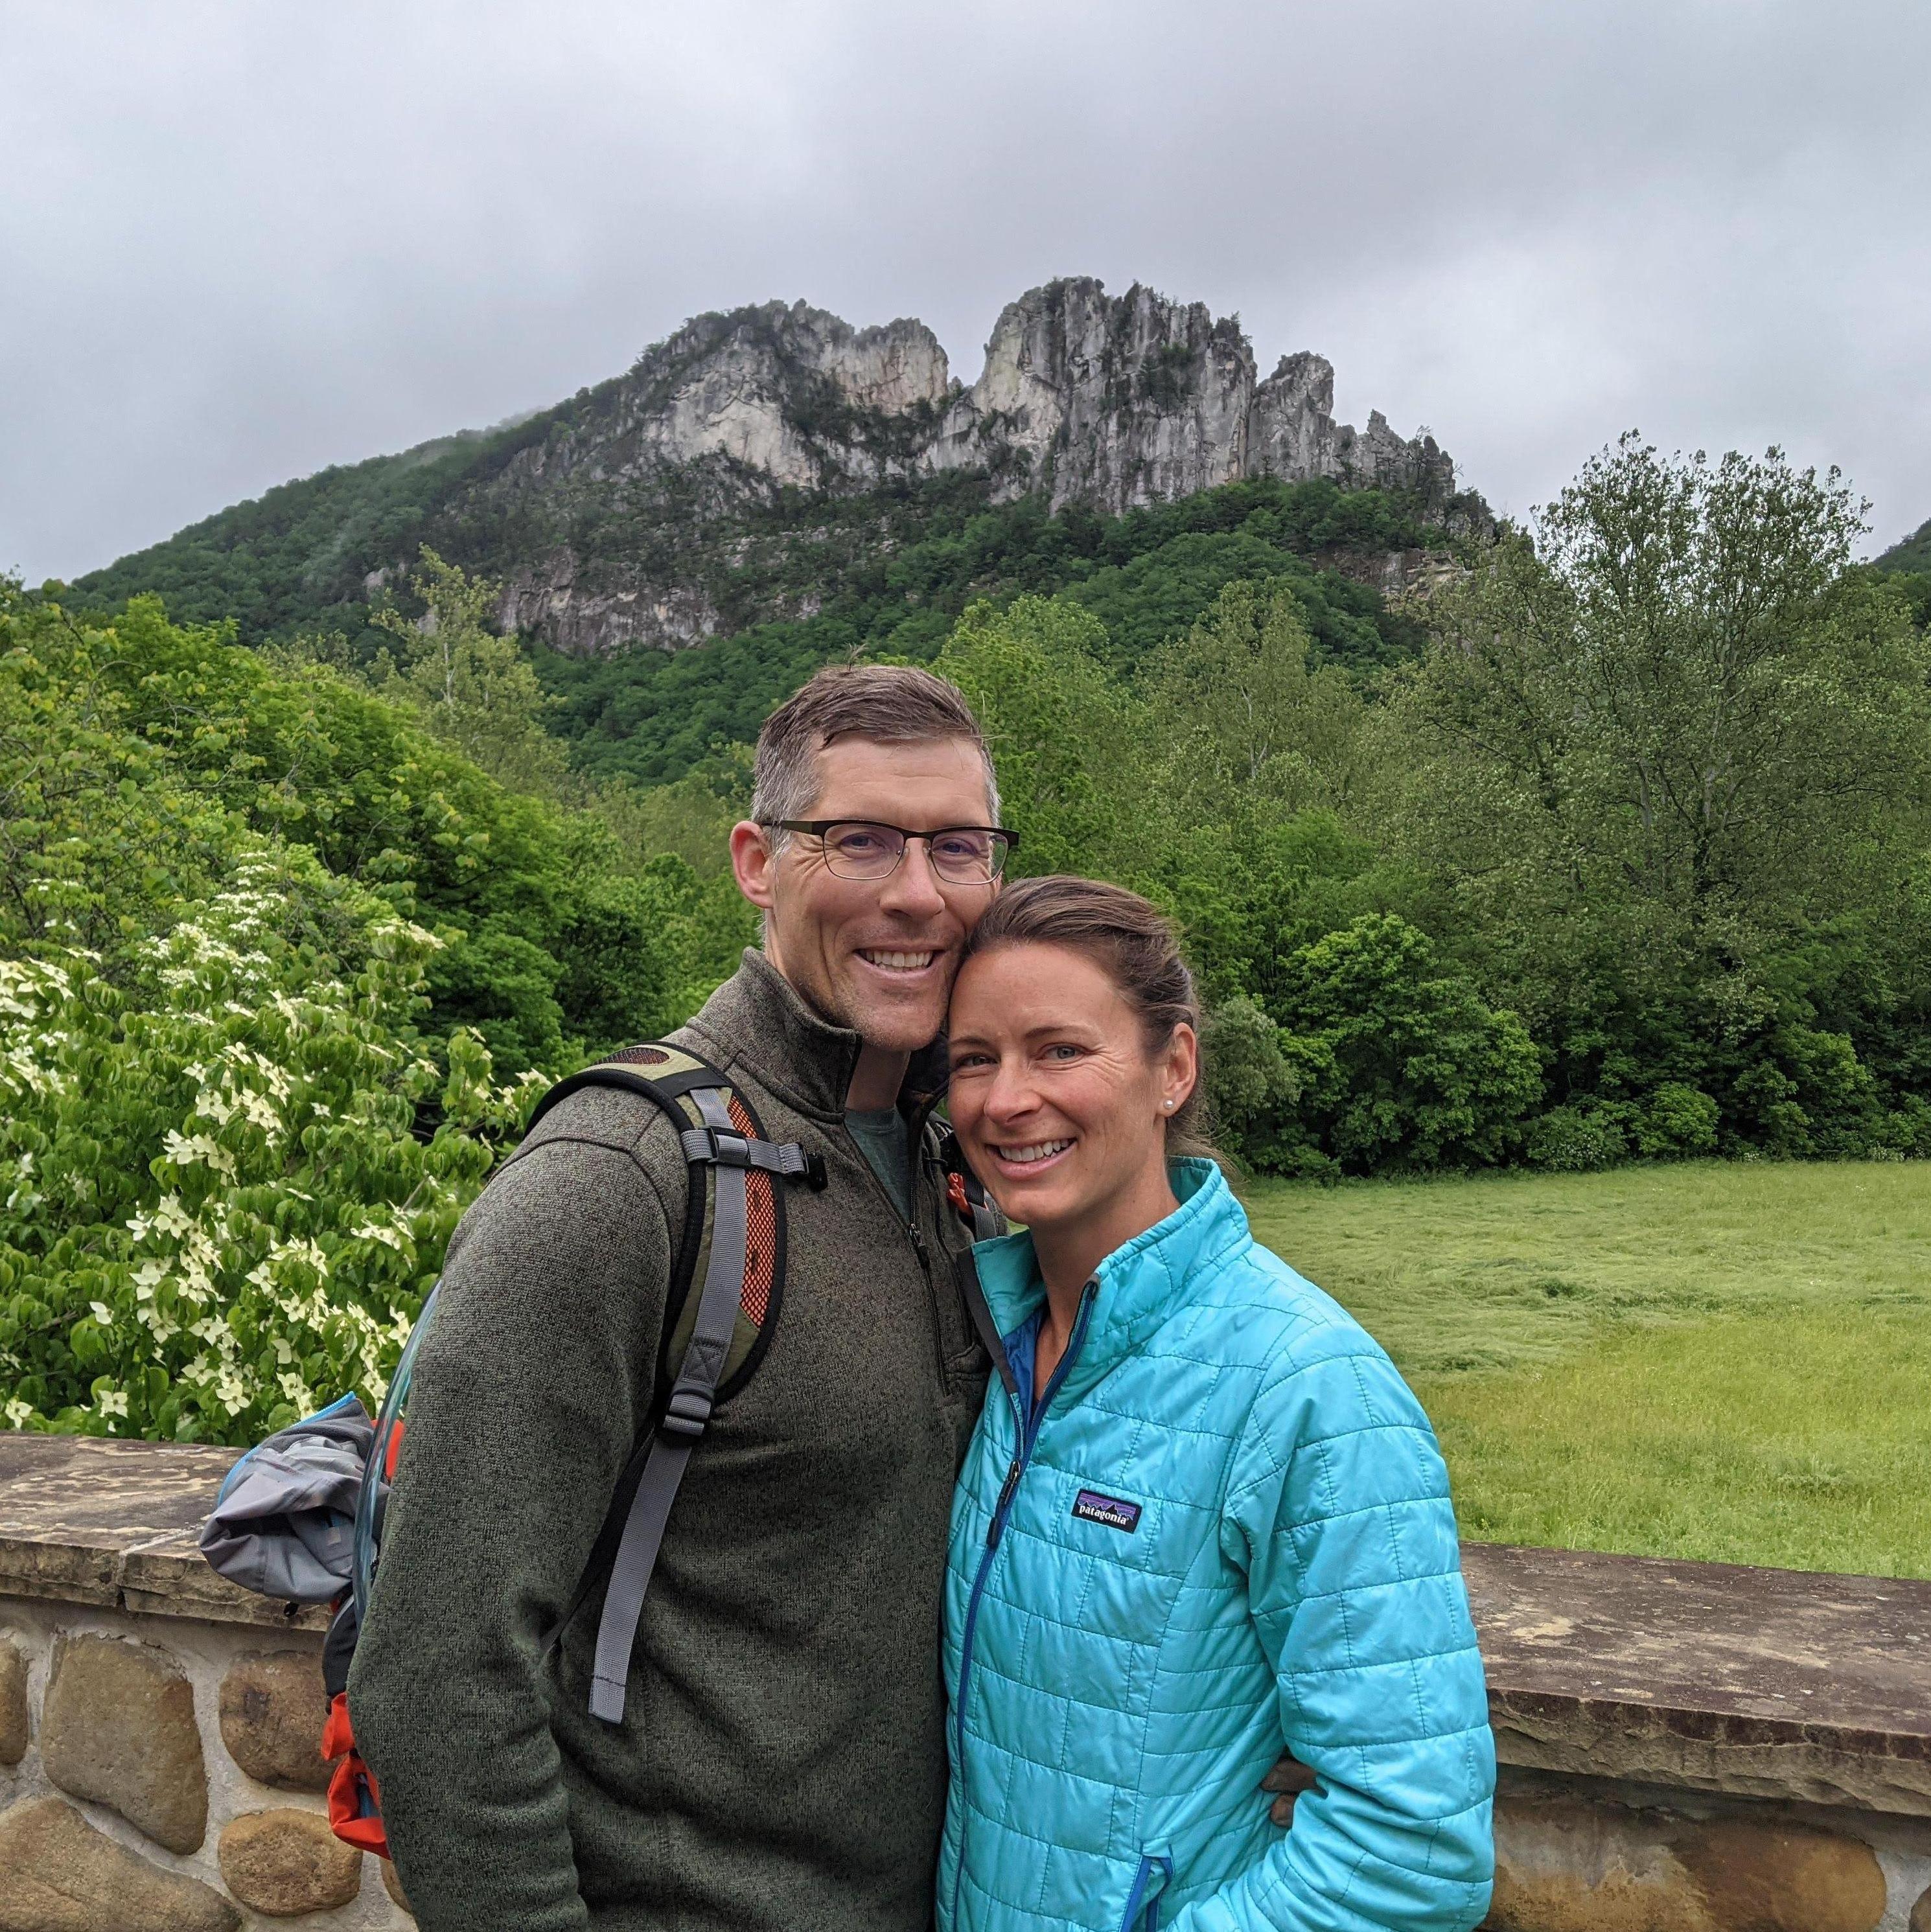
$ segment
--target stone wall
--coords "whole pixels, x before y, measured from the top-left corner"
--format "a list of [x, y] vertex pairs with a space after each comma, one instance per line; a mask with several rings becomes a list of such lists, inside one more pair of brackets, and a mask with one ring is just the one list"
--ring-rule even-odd
[[141, 1926], [148, 1932], [221, 1932], [291, 1919], [356, 1932], [410, 1924], [384, 1884], [383, 1862], [342, 1844], [329, 1832], [321, 1795], [328, 1772], [317, 1750], [323, 1714], [318, 1635], [299, 1628], [278, 1634], [239, 1626], [50, 1602], [0, 1598], [0, 1928], [14, 1932]]
[[1538, 1773], [1503, 1766], [1497, 1808], [1497, 1881], [1488, 1932], [1924, 1932], [1931, 1924], [1931, 1821], [1751, 1798], [1728, 1798], [1628, 1781]]
[[411, 1927], [384, 1862], [340, 1844], [328, 1828], [319, 1741], [324, 1712], [320, 1675], [321, 1612], [267, 1603], [223, 1583], [200, 1560], [193, 1537], [233, 1454], [44, 1438], [0, 1438], [0, 1932], [229, 1932], [283, 1924], [369, 1932]]
[[1487, 1670], [1500, 1772], [1496, 1816], [1498, 1876], [1490, 1932], [1931, 1932], [1931, 1584], [1472, 1545], [1464, 1553]]
[[[1471, 1545], [1464, 1556], [1485, 1658], [1501, 1775], [1496, 1814], [1499, 1876], [1490, 1932], [1931, 1932], [1931, 1585]], [[231, 1458], [230, 1452], [0, 1435], [0, 1932], [227, 1932], [290, 1922], [357, 1932], [411, 1925], [380, 1862], [338, 1845], [323, 1816], [319, 1613], [268, 1604], [221, 1582], [200, 1559], [193, 1537]]]

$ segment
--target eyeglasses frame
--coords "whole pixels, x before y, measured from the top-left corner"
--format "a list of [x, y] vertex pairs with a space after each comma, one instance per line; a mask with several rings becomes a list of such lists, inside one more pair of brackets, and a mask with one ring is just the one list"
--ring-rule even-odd
[[866, 879], [851, 879], [850, 883], [876, 883], [891, 877], [902, 864], [913, 839], [923, 839], [927, 844], [929, 865], [932, 842], [949, 833], [969, 832], [992, 835], [1003, 843], [1000, 863], [983, 881], [949, 880], [932, 864], [933, 876], [953, 884], [996, 884], [1002, 874], [1006, 862], [1020, 846], [1019, 834], [1005, 827], [973, 824], [950, 825], [920, 832], [882, 821], [848, 817], [811, 820], [788, 820], [757, 821], [763, 829], [800, 832], [817, 838], [823, 844], [831, 829], [844, 825], [865, 825], [897, 834], [902, 841], [899, 855], [888, 869]]

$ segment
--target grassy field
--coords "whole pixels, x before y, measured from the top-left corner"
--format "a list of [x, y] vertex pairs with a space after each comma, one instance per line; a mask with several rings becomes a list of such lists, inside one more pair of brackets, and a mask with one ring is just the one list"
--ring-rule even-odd
[[1931, 1165], [1706, 1163], [1568, 1177], [1508, 1176], [1332, 1188], [1257, 1181], [1243, 1189], [1257, 1235], [1350, 1308], [1389, 1349], [1433, 1416], [1452, 1470], [1463, 1533], [1470, 1538], [1899, 1576], [1931, 1576]]

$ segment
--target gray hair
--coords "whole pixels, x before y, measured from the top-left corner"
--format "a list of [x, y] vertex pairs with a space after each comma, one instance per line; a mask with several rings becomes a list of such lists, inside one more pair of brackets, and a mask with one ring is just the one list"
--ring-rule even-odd
[[[957, 739], [976, 747], [984, 766], [988, 823], [999, 823], [1000, 801], [993, 765], [980, 726], [961, 692], [948, 682], [917, 666], [840, 664], [824, 667], [767, 718], [759, 735], [755, 757], [751, 817], [761, 824], [807, 816], [819, 796], [818, 754], [841, 738], [857, 737], [880, 743], [914, 743]], [[767, 832], [773, 851], [782, 850], [788, 834]]]

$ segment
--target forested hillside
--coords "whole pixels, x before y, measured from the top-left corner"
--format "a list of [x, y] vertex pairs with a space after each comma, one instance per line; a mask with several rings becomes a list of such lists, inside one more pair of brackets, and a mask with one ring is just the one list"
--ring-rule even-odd
[[[1844, 488], [1781, 459], [1665, 460], [1630, 438], [1594, 460], [1527, 536], [1450, 538], [1398, 494], [1261, 478], [1119, 515], [962, 500], [824, 586], [820, 609], [678, 652], [569, 662], [497, 634], [501, 590], [424, 548], [355, 636], [327, 628], [249, 647], [141, 598], [110, 614], [57, 592], [8, 591], [0, 622], [0, 1376], [15, 1425], [246, 1438], [347, 1382], [378, 1386], [459, 1214], [542, 1082], [608, 1046], [675, 1024], [728, 970], [754, 928], [722, 865], [761, 716], [816, 664], [851, 654], [923, 658], [962, 686], [985, 718], [1028, 871], [1088, 871], [1134, 884], [1176, 913], [1208, 996], [1213, 1108], [1226, 1148], [1255, 1171], [1316, 1177], [1524, 1164], [1569, 1170], [1689, 1155], [1931, 1155], [1931, 649], [1916, 580], [1853, 565], [1861, 520]], [[1394, 602], [1335, 566], [1407, 552]]]
[[1878, 568], [1893, 573], [1931, 574], [1931, 520], [1928, 520], [1910, 537], [1896, 544], [1876, 560]]
[[800, 302], [701, 315], [644, 352], [628, 371], [519, 421], [283, 485], [81, 580], [73, 596], [99, 608], [152, 590], [183, 621], [236, 620], [245, 642], [340, 630], [353, 650], [365, 642], [372, 602], [401, 584], [425, 544], [497, 586], [499, 626], [574, 656], [606, 656], [638, 645], [674, 650], [879, 594], [881, 566], [908, 548], [954, 538], [978, 511], [1022, 502], [1109, 518], [1233, 482], [1325, 482], [1401, 499], [1404, 521], [1443, 531], [1485, 525], [1480, 499], [1457, 489], [1452, 462], [1425, 433], [1404, 440], [1377, 413], [1362, 432], [1334, 419], [1332, 367], [1308, 351], [1287, 356], [1263, 380], [1239, 322], [1136, 285], [1117, 298], [1086, 278], [1032, 289], [1001, 313], [978, 382], [962, 385], [932, 332], [914, 320], [860, 329]]
[[757, 624], [698, 649], [669, 653], [644, 650], [584, 659], [537, 648], [538, 674], [560, 703], [554, 722], [585, 770], [656, 782], [677, 777], [702, 762], [713, 745], [752, 739], [763, 716], [820, 664], [862, 653], [930, 661], [975, 598], [1061, 594], [1101, 619], [1109, 664], [1128, 671], [1158, 644], [1185, 631], [1233, 580], [1292, 583], [1320, 658], [1365, 672], [1416, 654], [1424, 632], [1357, 573], [1441, 566], [1452, 566], [1456, 549], [1440, 526], [1424, 522], [1419, 501], [1375, 489], [1344, 492], [1326, 478], [1291, 484], [1269, 479], [1224, 486], [1179, 501], [1104, 518], [1075, 506], [1050, 515], [1038, 498], [975, 508], [969, 494], [932, 490], [902, 544], [848, 553], [828, 569], [812, 616]]

